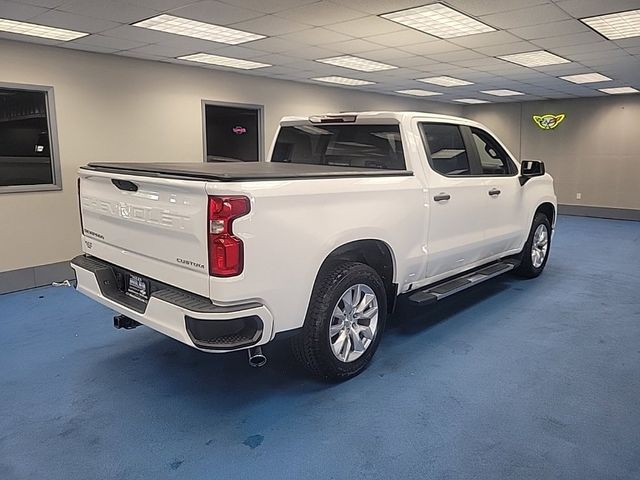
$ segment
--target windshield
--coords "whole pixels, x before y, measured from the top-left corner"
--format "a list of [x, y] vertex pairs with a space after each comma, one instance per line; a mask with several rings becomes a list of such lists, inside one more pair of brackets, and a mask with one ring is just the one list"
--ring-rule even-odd
[[339, 124], [341, 125], [301, 125], [281, 127], [274, 149], [271, 161], [276, 162], [386, 169], [405, 170], [405, 163], [399, 125]]

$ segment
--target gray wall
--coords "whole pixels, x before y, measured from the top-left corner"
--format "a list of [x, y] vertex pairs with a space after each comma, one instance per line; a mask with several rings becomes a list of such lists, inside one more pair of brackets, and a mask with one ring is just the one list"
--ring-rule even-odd
[[[554, 177], [559, 203], [567, 205], [595, 206], [622, 209], [640, 209], [640, 95], [625, 95], [577, 99], [531, 102], [516, 104], [496, 104], [465, 107], [462, 115], [485, 124], [503, 139], [512, 152], [524, 159], [540, 159], [544, 161], [548, 170]], [[556, 129], [546, 131], [538, 128], [532, 119], [532, 115], [566, 113], [566, 118]], [[576, 198], [579, 192], [582, 199]]]
[[203, 150], [201, 100], [264, 105], [266, 144], [270, 142], [280, 118], [285, 115], [299, 115], [346, 110], [416, 110], [461, 114], [461, 107], [405, 97], [375, 94], [352, 89], [334, 88], [171, 64], [0, 40], [0, 81], [54, 86], [63, 186], [63, 191], [0, 195], [0, 272], [21, 269], [32, 275], [28, 267], [55, 263], [69, 259], [80, 252], [80, 235], [75, 180], [78, 167], [92, 161], [203, 161]]

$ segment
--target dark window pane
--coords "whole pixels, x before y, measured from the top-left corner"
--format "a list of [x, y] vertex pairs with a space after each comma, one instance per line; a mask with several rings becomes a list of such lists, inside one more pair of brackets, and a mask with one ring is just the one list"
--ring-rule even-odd
[[510, 168], [510, 163], [507, 154], [493, 138], [486, 132], [476, 129], [472, 129], [473, 140], [476, 145], [482, 168], [483, 175], [507, 175], [511, 173]]
[[0, 186], [53, 184], [51, 151], [47, 116], [46, 97], [46, 92], [0, 88]]
[[399, 125], [381, 125], [351, 124], [349, 125], [309, 125], [287, 126], [281, 128], [277, 139], [272, 158], [272, 162], [282, 162], [357, 167], [405, 170], [405, 163]]
[[421, 125], [430, 153], [430, 159], [432, 167], [436, 172], [446, 175], [470, 175], [470, 170], [468, 157], [459, 127], [455, 125], [441, 124], [429, 124], [425, 123]]
[[259, 111], [255, 109], [249, 109], [223, 106], [205, 105], [206, 129], [207, 161], [233, 160], [250, 161], [259, 161]]

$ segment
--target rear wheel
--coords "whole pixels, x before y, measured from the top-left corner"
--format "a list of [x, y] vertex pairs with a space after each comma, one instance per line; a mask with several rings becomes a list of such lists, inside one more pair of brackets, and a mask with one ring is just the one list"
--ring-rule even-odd
[[530, 232], [520, 257], [521, 263], [514, 273], [520, 276], [528, 278], [534, 278], [541, 274], [547, 262], [550, 248], [551, 230], [550, 222], [547, 216], [542, 213], [537, 213], [534, 218]]
[[309, 372], [326, 380], [345, 380], [356, 375], [366, 368], [378, 346], [386, 319], [386, 296], [383, 282], [375, 270], [365, 264], [353, 262], [347, 262], [326, 267], [321, 271], [313, 291], [303, 329], [292, 341], [292, 348], [294, 355]]

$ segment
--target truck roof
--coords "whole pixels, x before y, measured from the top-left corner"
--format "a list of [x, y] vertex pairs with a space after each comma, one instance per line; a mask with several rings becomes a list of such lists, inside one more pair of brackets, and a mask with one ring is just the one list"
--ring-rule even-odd
[[304, 123], [312, 121], [311, 119], [316, 118], [345, 117], [356, 117], [356, 122], [363, 119], [370, 120], [390, 120], [399, 122], [417, 117], [463, 124], [476, 123], [468, 119], [461, 117], [426, 112], [408, 111], [366, 111], [360, 112], [352, 111], [348, 112], [322, 113], [316, 115], [304, 116], [286, 116], [282, 118], [281, 123]]

